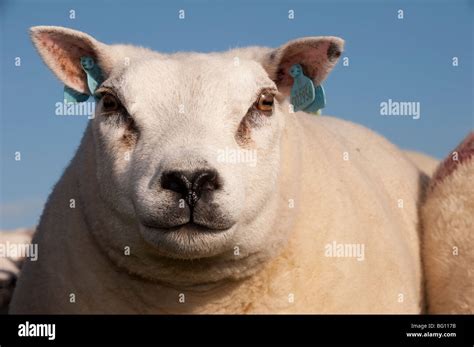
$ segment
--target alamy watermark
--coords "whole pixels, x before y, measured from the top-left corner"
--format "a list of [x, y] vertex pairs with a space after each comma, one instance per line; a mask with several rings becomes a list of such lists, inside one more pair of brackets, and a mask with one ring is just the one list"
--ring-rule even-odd
[[380, 103], [380, 115], [387, 116], [409, 116], [416, 120], [421, 118], [420, 102], [408, 101], [394, 101], [391, 99], [389, 99]]
[[236, 164], [247, 164], [252, 167], [255, 167], [257, 163], [257, 150], [240, 149], [226, 148], [217, 150], [217, 161], [221, 163]]
[[335, 257], [356, 258], [358, 262], [365, 260], [365, 245], [357, 243], [351, 244], [353, 243], [338, 243], [334, 241], [325, 245], [325, 257]]
[[15, 259], [20, 258], [28, 258], [32, 261], [36, 261], [38, 258], [38, 244], [18, 243], [11, 243], [8, 241], [0, 244], [0, 258], [11, 258]]
[[74, 102], [68, 102], [65, 100], [62, 102], [57, 102], [55, 105], [55, 114], [58, 116], [87, 116], [88, 119], [93, 119], [94, 117], [96, 104], [94, 101]]
[[49, 340], [55, 340], [55, 323], [30, 323], [28, 320], [24, 323], [18, 325], [18, 337], [45, 337]]

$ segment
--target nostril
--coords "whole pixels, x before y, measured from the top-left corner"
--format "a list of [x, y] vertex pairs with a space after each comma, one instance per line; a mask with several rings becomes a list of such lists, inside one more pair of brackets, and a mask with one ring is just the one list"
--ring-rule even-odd
[[214, 170], [199, 170], [195, 171], [168, 171], [163, 173], [161, 177], [161, 186], [163, 189], [173, 191], [179, 194], [186, 202], [191, 207], [193, 207], [201, 197], [202, 193], [206, 191], [210, 192], [216, 190], [220, 187], [220, 183], [218, 173]]
[[203, 190], [210, 191], [215, 190], [219, 188], [218, 175], [215, 170], [207, 170], [203, 171], [200, 171], [195, 174], [192, 187], [194, 191], [198, 192], [199, 195]]
[[187, 195], [189, 190], [191, 190], [191, 183], [182, 172], [175, 171], [171, 172], [166, 172], [162, 174], [161, 181], [161, 187], [164, 189], [173, 191], [179, 193], [183, 195]]

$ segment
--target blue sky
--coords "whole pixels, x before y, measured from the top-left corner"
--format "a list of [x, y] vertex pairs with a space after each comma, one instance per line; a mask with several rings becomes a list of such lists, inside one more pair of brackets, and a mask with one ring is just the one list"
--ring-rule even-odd
[[[473, 26], [474, 2], [469, 0], [421, 1], [287, 1], [280, 0], [258, 1], [81, 1], [0, 1], [0, 59], [1, 155], [0, 178], [0, 230], [35, 225], [48, 195], [76, 150], [87, 122], [87, 116], [55, 116], [55, 104], [62, 99], [62, 86], [39, 58], [28, 37], [28, 28], [35, 25], [58, 25], [82, 30], [107, 43], [132, 43], [165, 52], [191, 50], [207, 52], [249, 45], [279, 46], [288, 40], [303, 36], [334, 35], [346, 39], [345, 56], [349, 58], [349, 66], [338, 65], [325, 83], [328, 104], [324, 113], [357, 122], [377, 131], [399, 146], [424, 152], [442, 159], [473, 127]], [[387, 100], [420, 102], [421, 118], [380, 116], [380, 103]], [[186, 19], [178, 19], [179, 9], [185, 9]], [[458, 57], [460, 66], [452, 67], [452, 57]], [[404, 10], [404, 20], [397, 19], [398, 9]], [[295, 19], [288, 20], [289, 9], [295, 10]], [[15, 151], [21, 151], [21, 161], [15, 161]], [[21, 66], [15, 66], [15, 57], [21, 57]], [[75, 11], [76, 19], [69, 18], [71, 8]]]

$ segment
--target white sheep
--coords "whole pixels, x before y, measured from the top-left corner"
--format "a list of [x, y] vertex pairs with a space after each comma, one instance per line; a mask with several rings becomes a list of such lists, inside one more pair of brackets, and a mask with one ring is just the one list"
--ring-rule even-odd
[[[86, 34], [66, 28], [41, 26], [32, 28], [31, 35], [42, 58], [65, 85], [80, 93], [91, 93], [80, 57], [91, 57], [100, 68], [104, 81], [95, 92], [99, 99], [94, 119], [89, 123], [77, 153], [50, 195], [33, 241], [39, 245], [39, 260], [25, 264], [10, 308], [11, 313], [418, 313], [424, 311], [417, 204], [422, 193], [421, 172], [398, 148], [370, 130], [347, 121], [300, 112], [292, 113], [288, 98], [293, 82], [288, 70], [297, 63], [318, 87], [335, 65], [343, 49], [343, 40], [335, 37], [309, 37], [291, 41], [277, 49], [254, 47], [209, 54], [191, 53], [161, 54], [139, 47], [104, 44]], [[247, 158], [243, 153], [253, 156], [251, 163], [237, 158]], [[224, 152], [234, 156], [221, 159]]]
[[421, 212], [423, 228], [422, 247], [423, 262], [426, 280], [427, 303], [428, 311], [432, 313], [474, 313], [474, 164], [474, 132], [471, 132], [461, 144], [440, 164], [434, 175], [427, 192], [427, 196]]
[[0, 313], [6, 313], [20, 272], [21, 267], [25, 260], [27, 255], [31, 255], [27, 251], [31, 244], [31, 238], [33, 234], [33, 230], [24, 228], [8, 231], [0, 231]]

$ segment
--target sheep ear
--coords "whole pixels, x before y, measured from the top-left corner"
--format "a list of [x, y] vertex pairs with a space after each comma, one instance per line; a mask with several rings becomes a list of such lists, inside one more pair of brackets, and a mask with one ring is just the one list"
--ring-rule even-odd
[[92, 58], [99, 66], [103, 74], [107, 75], [111, 69], [110, 62], [105, 55], [106, 45], [96, 40], [92, 37], [82, 32], [62, 27], [46, 26], [35, 26], [30, 29], [30, 35], [40, 55], [47, 65], [64, 84], [78, 92], [86, 94], [90, 94], [87, 82], [87, 76], [81, 65], [81, 57], [88, 56]]
[[343, 50], [344, 44], [344, 40], [337, 37], [326, 36], [322, 37], [310, 37], [302, 38], [290, 41], [279, 48], [267, 52], [263, 57], [262, 64], [272, 80], [276, 83], [280, 92], [285, 95], [289, 95], [293, 82], [293, 78], [289, 72], [290, 68], [295, 64], [300, 64], [303, 68], [303, 73], [307, 76], [312, 79], [315, 85], [320, 85], [336, 64]]

